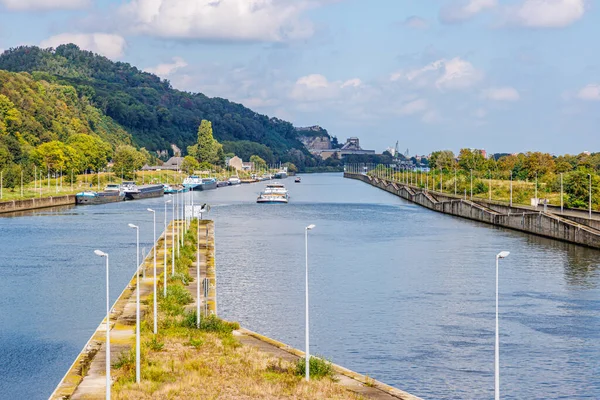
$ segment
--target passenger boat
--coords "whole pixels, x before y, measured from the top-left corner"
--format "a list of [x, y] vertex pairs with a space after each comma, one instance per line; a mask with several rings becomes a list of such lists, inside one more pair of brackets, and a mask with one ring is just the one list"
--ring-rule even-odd
[[241, 179], [236, 175], [232, 176], [231, 176], [228, 181], [230, 184], [231, 185], [237, 185], [241, 184]]
[[88, 204], [92, 205], [103, 204], [122, 201], [124, 200], [124, 194], [121, 190], [121, 186], [117, 184], [110, 184], [105, 187], [104, 191], [100, 192], [92, 191], [84, 191], [76, 194], [76, 204], [81, 205]]
[[257, 203], [288, 203], [289, 197], [288, 192], [284, 185], [279, 183], [270, 183], [272, 184], [267, 184], [264, 190], [257, 199]]
[[125, 200], [135, 200], [147, 198], [160, 197], [164, 195], [164, 186], [161, 184], [153, 184], [137, 186], [135, 183], [136, 182], [129, 181], [123, 182], [122, 186], [125, 196]]

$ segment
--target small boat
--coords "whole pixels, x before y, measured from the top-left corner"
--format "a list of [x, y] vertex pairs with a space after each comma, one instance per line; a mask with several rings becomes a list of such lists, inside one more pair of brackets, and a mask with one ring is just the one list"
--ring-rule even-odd
[[295, 183], [301, 183], [301, 177], [296, 177], [295, 179]]
[[217, 187], [222, 187], [229, 186], [232, 185], [228, 182], [230, 181], [218, 181], [217, 183]]
[[125, 196], [121, 189], [121, 186], [117, 184], [110, 184], [105, 187], [104, 191], [100, 192], [92, 191], [84, 191], [76, 194], [76, 204], [80, 205], [87, 204], [95, 205], [123, 201]]
[[194, 175], [190, 175], [190, 176], [184, 179], [183, 184], [184, 188], [191, 191], [196, 190], [197, 187], [202, 184], [202, 180], [203, 179], [198, 176]]
[[284, 185], [279, 183], [272, 183], [266, 185], [264, 190], [257, 199], [257, 203], [288, 203], [289, 197], [288, 192]]
[[237, 185], [241, 184], [241, 179], [236, 175], [232, 176], [231, 176], [228, 181], [230, 184], [231, 185]]
[[123, 182], [122, 186], [126, 201], [127, 200], [135, 200], [147, 198], [160, 197], [164, 195], [164, 186], [161, 184], [153, 184], [137, 186], [135, 182], [130, 181], [126, 182]]
[[180, 192], [180, 190], [171, 186], [167, 184], [163, 184], [164, 189], [164, 193], [167, 194], [176, 194], [176, 193]]

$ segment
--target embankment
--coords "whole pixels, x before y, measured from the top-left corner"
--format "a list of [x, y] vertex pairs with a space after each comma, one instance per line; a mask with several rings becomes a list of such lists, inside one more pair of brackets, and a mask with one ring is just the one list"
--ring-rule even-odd
[[544, 211], [541, 205], [539, 210], [531, 207], [516, 207], [494, 202], [472, 201], [399, 183], [387, 181], [381, 179], [360, 174], [345, 173], [343, 177], [359, 180], [432, 210], [446, 214], [469, 219], [489, 224], [590, 247], [600, 249], [600, 229], [600, 222], [596, 220], [586, 220], [580, 216], [556, 214], [548, 210]]
[[5, 213], [15, 212], [46, 208], [69, 205], [76, 205], [76, 195], [66, 195], [64, 196], [48, 197], [34, 198], [22, 200], [15, 200], [3, 202], [0, 202], [0, 214]]

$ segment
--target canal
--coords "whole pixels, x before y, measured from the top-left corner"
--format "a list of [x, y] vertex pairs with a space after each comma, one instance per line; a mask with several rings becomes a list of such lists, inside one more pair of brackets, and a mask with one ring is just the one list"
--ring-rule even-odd
[[[503, 230], [429, 211], [358, 181], [343, 179], [341, 174], [303, 175], [300, 185], [287, 178], [291, 199], [288, 205], [259, 205], [254, 202], [263, 184], [243, 185], [194, 194], [195, 201], [211, 204], [210, 217], [216, 221], [217, 276], [219, 314], [248, 328], [302, 349], [304, 345], [304, 226], [317, 225], [309, 235], [311, 350], [337, 363], [427, 399], [480, 399], [493, 397], [495, 254], [504, 249], [512, 253], [500, 266], [501, 391], [503, 399], [600, 399], [600, 252], [513, 231]], [[149, 249], [152, 242], [152, 215], [146, 207], [157, 209], [157, 235], [162, 232], [164, 199], [34, 212], [0, 219], [0, 376], [0, 398], [46, 399], [104, 316], [104, 261], [92, 253], [96, 247], [111, 254], [111, 295], [115, 300], [135, 270], [135, 233], [127, 224], [140, 224], [142, 247]]]

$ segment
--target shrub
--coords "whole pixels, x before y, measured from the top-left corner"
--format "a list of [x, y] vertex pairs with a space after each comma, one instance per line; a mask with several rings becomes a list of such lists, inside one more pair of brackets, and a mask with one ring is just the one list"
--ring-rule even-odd
[[[320, 379], [326, 377], [332, 378], [336, 375], [332, 364], [330, 361], [318, 356], [310, 356], [310, 374], [311, 378]], [[306, 367], [305, 358], [301, 357], [297, 362], [295, 371], [297, 375], [304, 376], [306, 372]]]

